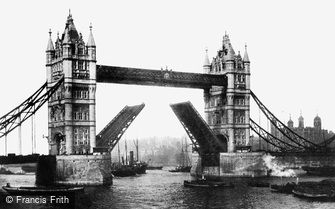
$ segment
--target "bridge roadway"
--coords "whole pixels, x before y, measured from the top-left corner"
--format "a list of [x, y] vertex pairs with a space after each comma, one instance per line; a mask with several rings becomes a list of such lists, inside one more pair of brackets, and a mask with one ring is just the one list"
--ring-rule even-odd
[[170, 70], [153, 70], [136, 68], [122, 67], [101, 65], [97, 65], [96, 76], [96, 81], [103, 83], [113, 83], [130, 84], [143, 85], [160, 86], [177, 87], [192, 88], [205, 89], [209, 89], [213, 86], [227, 86], [227, 76], [223, 74], [219, 75], [206, 74], [194, 73], [178, 72]]
[[96, 143], [97, 147], [92, 149], [97, 151], [100, 149], [102, 152], [104, 147], [108, 149], [108, 151], [112, 151], [113, 149], [121, 138], [123, 134], [127, 129], [140, 112], [141, 112], [145, 105], [144, 104], [132, 106], [126, 106], [108, 123], [96, 137]]

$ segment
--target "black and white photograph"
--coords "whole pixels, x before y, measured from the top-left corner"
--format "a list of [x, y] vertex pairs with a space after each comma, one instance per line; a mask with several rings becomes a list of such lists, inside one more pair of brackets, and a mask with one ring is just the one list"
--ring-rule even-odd
[[160, 208], [194, 209], [201, 208], [244, 209], [335, 209], [335, 117], [334, 81], [335, 69], [335, 3], [330, 0], [281, 0], [239, 0], [235, 1], [221, 0], [196, 1], [186, 0], [159, 0], [91, 1], [85, 0], [31, 1], [18, 0], [0, 2], [1, 47], [0, 52], [0, 208], [9, 209], [83, 209]]

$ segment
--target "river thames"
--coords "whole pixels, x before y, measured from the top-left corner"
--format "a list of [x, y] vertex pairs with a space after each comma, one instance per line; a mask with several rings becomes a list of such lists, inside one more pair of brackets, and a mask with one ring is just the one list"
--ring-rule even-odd
[[[114, 178], [112, 186], [104, 187], [86, 187], [84, 192], [74, 199], [69, 199], [75, 203], [71, 205], [65, 203], [51, 204], [46, 201], [48, 203], [16, 203], [16, 196], [12, 203], [6, 203], [6, 194], [1, 194], [0, 208], [22, 208], [26, 209], [33, 208], [74, 208], [90, 208], [94, 209], [121, 208], [187, 208], [191, 209], [196, 208], [212, 208], [267, 209], [276, 209], [297, 208], [301, 209], [322, 208], [327, 209], [335, 208], [335, 202], [321, 202], [301, 199], [289, 194], [283, 194], [271, 192], [269, 188], [265, 188], [249, 187], [240, 182], [235, 183], [235, 188], [213, 189], [185, 188], [183, 185], [183, 180], [190, 180], [189, 173], [171, 173], [166, 170], [148, 170], [146, 174], [141, 175], [134, 177]], [[35, 175], [0, 175], [0, 185], [5, 185], [8, 181], [13, 186], [33, 186], [35, 181]], [[290, 181], [296, 181], [295, 177], [282, 179], [278, 178], [269, 178], [264, 180], [271, 183], [278, 183]], [[325, 178], [319, 178], [304, 176], [300, 176], [298, 181], [306, 181], [321, 180]], [[41, 200], [43, 197], [35, 197]]]

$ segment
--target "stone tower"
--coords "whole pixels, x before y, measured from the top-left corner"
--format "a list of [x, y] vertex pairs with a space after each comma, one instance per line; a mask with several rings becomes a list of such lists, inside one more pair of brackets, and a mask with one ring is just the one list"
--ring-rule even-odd
[[315, 129], [320, 131], [322, 128], [321, 118], [317, 115], [314, 119], [314, 127]]
[[54, 46], [51, 36], [51, 32], [49, 32], [50, 36], [46, 52], [46, 65], [48, 88], [52, 85], [62, 76], [64, 76], [64, 83], [52, 96], [48, 102], [48, 130], [49, 154], [56, 155], [86, 154], [91, 153], [95, 144], [96, 131], [95, 128], [95, 102], [96, 80], [96, 48], [92, 32], [92, 26], [90, 26], [90, 32], [88, 40], [86, 44], [83, 40], [82, 34], [77, 31], [74, 24], [73, 19], [70, 13], [66, 22], [65, 29], [60, 38], [58, 34]]
[[303, 119], [301, 112], [300, 115], [298, 119], [298, 128], [300, 129], [304, 129], [304, 117]]
[[290, 117], [290, 118], [287, 124], [288, 128], [289, 127], [292, 131], [294, 127], [294, 123], [291, 118], [291, 114]]
[[214, 74], [225, 74], [227, 77], [227, 86], [225, 87], [214, 86], [210, 89], [204, 91], [205, 109], [205, 119], [214, 132], [215, 132], [219, 139], [226, 143], [227, 143], [227, 152], [234, 152], [237, 147], [242, 147], [248, 145], [250, 136], [249, 123], [250, 110], [249, 106], [250, 90], [250, 63], [247, 51], [245, 46], [245, 53], [243, 58], [241, 57], [240, 52], [236, 55], [230, 41], [229, 37], [226, 33], [223, 39], [222, 46], [213, 59], [209, 67], [208, 65], [206, 57], [203, 69], [205, 73]]

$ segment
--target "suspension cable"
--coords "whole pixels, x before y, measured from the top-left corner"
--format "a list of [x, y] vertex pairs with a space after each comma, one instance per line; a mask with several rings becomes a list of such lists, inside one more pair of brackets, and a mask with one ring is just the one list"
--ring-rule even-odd
[[[308, 145], [311, 145], [315, 148], [320, 148], [320, 146], [314, 143], [299, 135], [293, 131], [283, 123], [269, 111], [269, 109], [258, 99], [254, 93], [250, 90], [251, 95], [258, 106], [262, 111], [265, 115], [276, 128], [286, 137], [291, 141], [296, 144], [300, 147], [304, 147], [306, 149], [314, 149]], [[278, 127], [281, 126], [282, 128]]]
[[[6, 135], [19, 126], [26, 120], [38, 111], [41, 106], [43, 106], [44, 103], [48, 101], [48, 100], [56, 90], [60, 87], [64, 80], [64, 77], [61, 77], [52, 87], [48, 87], [46, 82], [35, 92], [23, 102], [15, 108], [10, 111], [6, 114], [1, 117], [0, 118], [0, 138]], [[42, 93], [44, 89], [48, 89], [47, 90], [44, 94]]]

